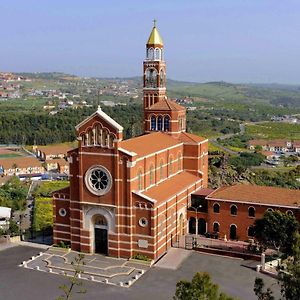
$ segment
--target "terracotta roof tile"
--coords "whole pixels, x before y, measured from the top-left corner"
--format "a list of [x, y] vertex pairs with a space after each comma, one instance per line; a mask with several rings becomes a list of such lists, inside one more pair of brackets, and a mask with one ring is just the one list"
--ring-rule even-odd
[[2, 165], [4, 169], [12, 169], [12, 167], [15, 163], [18, 169], [19, 168], [38, 167], [42, 166], [41, 165], [41, 162], [36, 158], [31, 156], [29, 157], [18, 157], [2, 159], [0, 163], [1, 167]]
[[294, 190], [276, 187], [263, 186], [240, 184], [235, 185], [223, 187], [218, 189], [207, 197], [207, 199], [221, 199], [234, 201], [241, 202], [252, 202], [257, 203], [274, 205], [295, 206], [300, 206], [300, 190]]
[[214, 193], [214, 189], [204, 188], [202, 188], [193, 193], [193, 195], [203, 196], [207, 196], [211, 194], [213, 191]]
[[173, 110], [180, 111], [185, 110], [185, 107], [184, 107], [169, 99], [163, 99], [158, 102], [154, 104], [147, 109], [152, 110], [169, 110], [167, 111]]
[[163, 202], [179, 193], [184, 190], [188, 188], [191, 185], [196, 183], [196, 181], [200, 180], [200, 178], [188, 172], [184, 171], [182, 171], [182, 172], [164, 181], [142, 193], [142, 194], [155, 200], [159, 203]]
[[67, 154], [67, 152], [74, 148], [71, 144], [54, 144], [56, 145], [38, 146], [37, 145], [37, 149], [43, 152], [47, 155], [54, 154], [52, 155], [63, 154]]
[[179, 140], [184, 143], [200, 143], [206, 140], [206, 138], [193, 134], [184, 132], [182, 132], [178, 137]]
[[138, 157], [142, 157], [159, 151], [180, 144], [178, 140], [165, 133], [159, 132], [154, 132], [156, 133], [151, 133], [137, 137], [122, 141], [119, 143], [119, 147], [127, 151], [136, 153]]

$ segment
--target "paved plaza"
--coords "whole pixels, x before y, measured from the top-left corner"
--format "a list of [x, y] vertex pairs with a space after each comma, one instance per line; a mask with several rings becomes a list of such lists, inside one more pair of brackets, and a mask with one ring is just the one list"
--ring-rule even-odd
[[[147, 265], [137, 262], [124, 259], [118, 259], [96, 254], [84, 254], [83, 264], [79, 268], [84, 272], [80, 275], [82, 280], [89, 280], [97, 283], [101, 283], [115, 285], [123, 287], [129, 287], [139, 279], [149, 268]], [[51, 247], [46, 252], [41, 252], [37, 255], [31, 257], [28, 261], [24, 261], [19, 265], [22, 267], [44, 272], [60, 275], [64, 275], [70, 277], [74, 275], [74, 269], [71, 263], [75, 262], [75, 258], [78, 257], [78, 252], [72, 251], [68, 251], [65, 249]]]
[[[256, 276], [263, 278], [266, 284], [266, 287], [271, 286], [276, 293], [275, 299], [279, 298], [278, 294], [279, 290], [276, 280], [265, 275], [256, 273], [253, 269], [249, 268], [249, 263], [242, 260], [204, 254], [191, 251], [191, 254], [182, 261], [177, 270], [163, 268], [153, 267], [148, 270], [133, 284], [128, 288], [121, 287], [120, 285], [104, 284], [87, 280], [82, 281], [87, 291], [86, 294], [74, 294], [72, 300], [120, 300], [154, 300], [171, 300], [175, 292], [176, 284], [179, 280], [185, 279], [190, 280], [196, 272], [207, 272], [211, 275], [213, 282], [218, 284], [221, 290], [229, 295], [236, 297], [242, 300], [256, 300], [253, 290], [254, 281]], [[24, 246], [18, 246], [0, 251], [0, 299], [11, 300], [21, 299], [24, 300], [55, 300], [61, 293], [59, 286], [63, 284], [68, 284], [66, 277], [48, 272], [41, 272], [31, 269], [18, 266], [24, 261], [26, 261], [33, 256], [38, 256], [40, 251], [44, 252], [46, 250]]]

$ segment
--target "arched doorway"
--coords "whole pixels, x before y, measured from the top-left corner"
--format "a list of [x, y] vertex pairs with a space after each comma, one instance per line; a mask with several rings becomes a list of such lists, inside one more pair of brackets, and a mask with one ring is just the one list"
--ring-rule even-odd
[[237, 239], [237, 235], [236, 233], [237, 229], [236, 225], [232, 224], [230, 227], [230, 238], [231, 240], [235, 240]]
[[189, 220], [189, 233], [192, 234], [196, 234], [196, 219], [193, 217], [192, 216]]
[[102, 215], [97, 215], [96, 217], [95, 215], [94, 228], [94, 251], [95, 253], [99, 253], [107, 255], [108, 253], [108, 227], [106, 218]]
[[204, 235], [206, 232], [206, 223], [205, 219], [201, 218], [199, 218], [198, 221], [198, 234], [200, 235]]

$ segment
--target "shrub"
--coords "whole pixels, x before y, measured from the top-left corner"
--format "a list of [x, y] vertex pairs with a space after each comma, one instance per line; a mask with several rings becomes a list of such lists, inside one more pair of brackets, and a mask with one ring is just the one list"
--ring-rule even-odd
[[134, 255], [133, 254], [132, 259], [147, 261], [150, 261], [151, 260], [148, 256], [141, 254], [138, 253]]

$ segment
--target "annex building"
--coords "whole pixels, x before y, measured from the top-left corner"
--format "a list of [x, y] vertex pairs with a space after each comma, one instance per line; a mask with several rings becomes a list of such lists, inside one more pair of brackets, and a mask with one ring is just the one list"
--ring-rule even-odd
[[253, 226], [256, 219], [262, 218], [265, 212], [270, 210], [273, 211], [277, 210], [294, 216], [300, 223], [300, 190], [295, 190], [276, 187], [240, 184], [229, 186], [224, 186], [215, 190], [207, 189], [201, 189], [193, 193], [188, 211], [189, 227], [188, 231], [190, 234], [203, 235], [226, 240], [239, 240], [246, 241], [253, 238], [254, 234], [254, 230]]
[[99, 108], [96, 112], [76, 126], [78, 148], [68, 152], [70, 179], [70, 187], [54, 192], [54, 244], [63, 241], [70, 244], [72, 249], [89, 253], [101, 253], [117, 257], [131, 257], [135, 254], [143, 254], [155, 259], [162, 255], [181, 236], [188, 232], [187, 209], [193, 194], [207, 187], [208, 171], [208, 140], [186, 132], [186, 109], [166, 97], [166, 64], [164, 60], [164, 47], [162, 39], [155, 24], [146, 45], [146, 57], [143, 63], [143, 93], [144, 135], [123, 141], [123, 127], [111, 118]]

